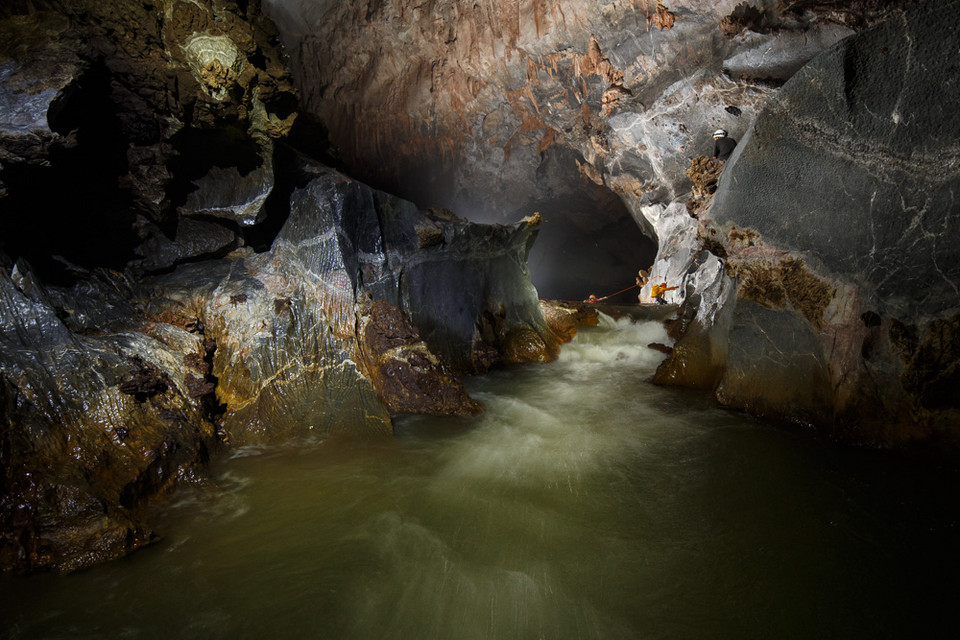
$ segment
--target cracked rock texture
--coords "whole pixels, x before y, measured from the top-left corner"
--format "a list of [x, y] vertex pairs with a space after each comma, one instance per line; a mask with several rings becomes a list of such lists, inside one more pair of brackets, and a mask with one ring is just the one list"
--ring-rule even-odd
[[463, 389], [461, 377], [504, 361], [542, 361], [555, 358], [562, 338], [550, 331], [524, 265], [540, 221], [533, 219], [505, 227], [470, 224], [441, 211], [426, 215], [409, 202], [371, 189], [323, 166], [303, 160], [298, 171], [304, 183], [292, 190], [290, 211], [270, 250], [260, 253], [244, 249], [222, 259], [184, 265], [170, 273], [139, 281], [106, 270], [69, 288], [43, 286], [24, 263], [5, 265], [0, 283], [0, 398], [4, 399], [0, 437], [3, 466], [0, 562], [5, 569], [74, 569], [117, 556], [152, 540], [144, 507], [177, 482], [193, 478], [212, 448], [391, 433], [391, 413], [473, 414], [482, 409]]
[[[960, 406], [952, 390], [960, 383], [957, 324], [960, 317], [960, 203], [960, 114], [950, 106], [960, 101], [953, 35], [960, 26], [960, 2], [927, 3], [844, 41], [807, 64], [769, 102], [726, 166], [700, 233], [720, 244], [728, 275], [736, 279], [738, 294], [732, 320], [697, 328], [691, 335], [715, 334], [711, 340], [729, 353], [716, 393], [726, 405], [749, 408], [768, 403], [760, 412], [817, 425], [842, 438], [887, 447], [912, 447], [956, 452], [960, 446]], [[785, 371], [803, 381], [804, 397], [784, 397]], [[680, 361], [667, 364], [661, 373], [664, 381], [682, 378]], [[756, 360], [745, 369], [746, 353]], [[756, 381], [770, 381], [764, 390]]]
[[[822, 3], [758, 1], [756, 15], [732, 32], [721, 30], [721, 23], [737, 8], [737, 1], [675, 1], [491, 0], [411, 3], [398, 0], [344, 3], [321, 0], [266, 0], [263, 7], [279, 26], [306, 110], [318, 115], [330, 130], [331, 141], [353, 174], [427, 206], [437, 203], [473, 220], [508, 221], [539, 211], [546, 223], [531, 258], [532, 278], [543, 296], [582, 299], [588, 294], [616, 291], [632, 282], [637, 270], [655, 263], [654, 240], [662, 247], [677, 240], [658, 227], [663, 209], [690, 189], [685, 174], [690, 159], [712, 148], [711, 131], [723, 126], [738, 140], [779, 84], [819, 52], [851, 33], [879, 4], [888, 11], [891, 3], [864, 3], [846, 15], [849, 3], [828, 3], [833, 14], [825, 17]], [[682, 210], [670, 229], [686, 223], [693, 238], [696, 227]], [[686, 276], [686, 269], [674, 268], [663, 276]], [[682, 289], [670, 295], [672, 303], [682, 299]], [[610, 242], [614, 233], [625, 242]]]

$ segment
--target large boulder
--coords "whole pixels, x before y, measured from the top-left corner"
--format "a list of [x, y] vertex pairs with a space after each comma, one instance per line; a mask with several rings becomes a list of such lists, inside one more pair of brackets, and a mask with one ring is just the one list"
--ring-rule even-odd
[[[471, 224], [443, 211], [422, 212], [411, 203], [372, 189], [323, 166], [304, 161], [297, 169], [305, 182], [290, 195], [290, 211], [270, 250], [258, 254], [248, 250], [219, 261], [187, 266], [148, 280], [151, 315], [184, 326], [200, 324], [217, 345], [213, 365], [225, 434], [234, 445], [283, 441], [294, 436], [391, 431], [390, 412], [471, 413], [479, 408], [462, 390], [461, 375], [483, 371], [500, 361], [542, 361], [554, 358], [560, 343], [549, 331], [524, 264], [540, 222], [534, 219], [509, 226]], [[515, 343], [525, 338], [526, 349], [518, 351]]]
[[[711, 329], [723, 333], [729, 355], [717, 395], [729, 406], [765, 406], [763, 412], [810, 422], [846, 439], [884, 446], [938, 445], [956, 451], [960, 445], [960, 405], [952, 391], [960, 380], [960, 249], [955, 242], [960, 226], [955, 193], [960, 192], [959, 113], [953, 107], [960, 99], [953, 35], [960, 26], [960, 2], [927, 3], [847, 40], [810, 62], [773, 98], [727, 164], [700, 234], [726, 259], [726, 274], [736, 280], [738, 293], [733, 323]], [[763, 372], [737, 364], [736, 352], [769, 353]], [[664, 380], [677, 378], [677, 363], [664, 366]], [[785, 396], [783, 384], [793, 378], [796, 388]]]
[[955, 142], [960, 131], [960, 112], [953, 107], [960, 95], [960, 86], [951, 79], [958, 66], [949, 39], [960, 21], [954, 14], [957, 2], [939, 2], [896, 18], [869, 32], [850, 39], [816, 59], [787, 84], [759, 118], [716, 194], [711, 216], [720, 226], [729, 223], [757, 230], [765, 243], [806, 252], [829, 272], [862, 285], [882, 311], [908, 320], [949, 310], [957, 304], [960, 246], [951, 241], [960, 230], [955, 193], [960, 181], [959, 152]]
[[304, 160], [297, 171], [303, 182], [291, 192], [289, 212], [270, 249], [259, 254], [247, 248], [220, 259], [189, 264], [144, 280], [104, 269], [88, 274], [72, 287], [45, 286], [23, 260], [12, 264], [0, 255], [0, 445], [0, 568], [73, 570], [123, 554], [153, 539], [143, 508], [181, 480], [196, 477], [214, 446], [260, 445], [336, 436], [367, 437], [391, 433], [391, 416], [400, 413], [473, 414], [483, 409], [463, 389], [462, 377], [502, 362], [544, 361], [556, 356], [560, 341], [548, 327], [524, 263], [540, 223], [536, 218], [509, 226], [471, 224], [443, 211], [425, 213], [406, 201], [372, 189], [323, 166]]
[[0, 272], [0, 467], [0, 568], [28, 570], [46, 568], [69, 571], [121, 555], [153, 539], [143, 520], [143, 506], [178, 482], [193, 476], [215, 442], [215, 429], [201, 389], [196, 386], [207, 351], [200, 337], [167, 324], [135, 321], [115, 279], [108, 276], [71, 291], [49, 292], [22, 262]]

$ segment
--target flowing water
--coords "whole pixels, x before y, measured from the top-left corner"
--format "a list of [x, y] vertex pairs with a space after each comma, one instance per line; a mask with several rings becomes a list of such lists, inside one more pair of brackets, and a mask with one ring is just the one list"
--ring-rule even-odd
[[663, 355], [645, 345], [668, 341], [661, 324], [604, 318], [600, 328], [585, 328], [556, 363], [498, 372], [469, 381], [470, 391], [487, 406], [483, 417], [471, 419], [406, 418], [398, 422], [396, 438], [379, 441], [324, 442], [293, 448], [243, 450], [213, 465], [217, 488], [183, 490], [163, 514], [161, 542], [116, 562], [66, 576], [0, 577], [2, 638], [328, 638], [332, 639], [937, 638], [956, 628], [960, 589], [960, 473], [879, 453], [842, 449], [820, 439], [712, 407], [698, 394], [653, 386], [648, 381]]

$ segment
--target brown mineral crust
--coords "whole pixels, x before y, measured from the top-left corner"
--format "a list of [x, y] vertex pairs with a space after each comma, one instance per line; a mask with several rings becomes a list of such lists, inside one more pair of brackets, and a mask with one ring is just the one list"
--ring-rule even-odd
[[753, 28], [759, 24], [763, 16], [762, 11], [751, 5], [745, 2], [738, 4], [732, 13], [724, 17], [719, 24], [719, 28], [726, 38], [733, 38], [748, 29]]
[[580, 326], [597, 326], [599, 319], [599, 315], [596, 309], [587, 305], [572, 304], [549, 300], [540, 300], [540, 305], [549, 329], [554, 336], [562, 343], [570, 342], [576, 335]]
[[954, 315], [948, 318], [937, 319], [921, 330], [898, 321], [892, 321], [890, 331], [891, 341], [896, 347], [903, 366], [900, 378], [905, 389], [917, 397], [922, 407], [929, 409], [940, 409], [945, 408], [960, 409], [960, 394], [956, 393], [960, 385], [960, 368], [956, 364], [960, 359], [960, 315]]
[[547, 301], [541, 299], [541, 305], [548, 327], [555, 336], [562, 342], [569, 342], [576, 336], [580, 323], [577, 310]]
[[172, 384], [168, 376], [157, 368], [139, 357], [134, 357], [129, 360], [130, 367], [118, 384], [118, 389], [123, 393], [134, 396], [140, 401], [166, 391]]
[[818, 330], [823, 327], [825, 310], [835, 296], [836, 291], [830, 283], [812, 272], [800, 258], [787, 257], [775, 262], [764, 260], [732, 260], [727, 263], [728, 272], [740, 280], [739, 297], [775, 308], [782, 308], [788, 305], [801, 312]]
[[718, 181], [723, 168], [724, 163], [712, 160], [704, 156], [698, 156], [692, 160], [689, 168], [687, 169], [686, 174], [693, 183], [693, 195], [699, 197], [711, 195], [716, 192]]
[[655, 10], [648, 20], [651, 24], [661, 30], [666, 29], [672, 29], [677, 16], [678, 15], [668, 10], [661, 0], [657, 0]]
[[386, 301], [380, 300], [373, 303], [366, 316], [362, 317], [358, 336], [365, 369], [382, 401], [393, 414], [408, 413], [442, 415], [471, 415], [482, 411], [482, 406], [467, 395], [460, 379], [449, 371], [427, 347], [420, 338], [419, 332], [402, 310]]

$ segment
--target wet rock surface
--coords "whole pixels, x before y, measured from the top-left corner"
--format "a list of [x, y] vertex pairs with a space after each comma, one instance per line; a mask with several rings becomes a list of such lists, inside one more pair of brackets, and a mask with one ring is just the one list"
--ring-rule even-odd
[[[725, 405], [814, 424], [853, 442], [895, 447], [930, 445], [957, 451], [958, 308], [953, 195], [956, 190], [956, 86], [918, 69], [951, 68], [943, 43], [952, 41], [958, 8], [954, 0], [900, 16], [900, 3], [762, 3], [751, 11], [734, 2], [589, 3], [578, 0], [452, 4], [267, 2], [279, 32], [254, 1], [76, 2], [9, 0], [0, 12], [0, 567], [69, 571], [122, 555], [152, 541], [148, 507], [179, 483], [200, 479], [206, 458], [223, 447], [390, 433], [394, 412], [471, 413], [481, 409], [463, 390], [460, 377], [503, 364], [548, 361], [595, 309], [539, 302], [527, 265], [565, 267], [546, 285], [576, 300], [606, 280], [615, 291], [652, 265], [641, 301], [655, 283], [673, 286], [663, 310], [676, 342], [657, 378], [712, 390]], [[721, 126], [741, 143], [724, 168], [689, 162], [710, 149], [710, 132]], [[356, 181], [325, 165], [334, 164], [421, 201], [419, 205]], [[885, 17], [888, 21], [795, 70], [840, 39]], [[291, 75], [279, 43], [282, 34], [294, 59]], [[531, 261], [536, 237], [548, 240]]]
[[[718, 384], [717, 395], [725, 404], [742, 408], [768, 403], [767, 412], [814, 425], [842, 439], [875, 446], [957, 452], [957, 405], [936, 392], [952, 382], [957, 366], [951, 328], [960, 306], [955, 196], [960, 183], [955, 142], [960, 134], [960, 119], [945, 106], [960, 99], [956, 85], [926, 71], [952, 55], [947, 44], [957, 25], [957, 2], [924, 5], [846, 40], [814, 60], [789, 81], [764, 110], [725, 168], [711, 206], [701, 210], [700, 235], [725, 262], [725, 278], [732, 278], [738, 292], [731, 321], [707, 318], [677, 350], [699, 353], [690, 359], [719, 364], [707, 386]], [[770, 372], [745, 371], [745, 362], [766, 352]], [[926, 353], [933, 366], [915, 367], [922, 344], [939, 345]], [[663, 380], [683, 375], [679, 359], [662, 369]], [[803, 384], [787, 392], [790, 370]]]
[[540, 361], [556, 356], [558, 341], [550, 332], [523, 264], [539, 224], [535, 218], [509, 227], [471, 224], [442, 211], [428, 216], [408, 202], [371, 189], [321, 165], [303, 159], [299, 172], [306, 182], [291, 193], [289, 213], [270, 250], [259, 254], [248, 249], [142, 280], [104, 270], [70, 288], [46, 288], [22, 261], [5, 267], [2, 283], [3, 352], [0, 371], [6, 401], [2, 428], [7, 512], [0, 555], [6, 568], [70, 570], [126, 553], [152, 539], [140, 508], [178, 482], [192, 478], [213, 448], [342, 436], [390, 434], [392, 412], [472, 414], [482, 409], [463, 389], [461, 376], [504, 362]]
[[0, 359], [0, 385], [3, 389], [2, 459], [5, 477], [0, 545], [0, 560], [5, 568], [70, 570], [122, 555], [152, 539], [139, 513], [149, 500], [194, 473], [216, 441], [210, 415], [188, 391], [183, 356], [202, 352], [197, 337], [169, 326], [150, 324], [134, 327], [132, 318], [119, 318], [127, 330], [112, 327], [77, 334], [60, 317], [70, 313], [70, 301], [77, 292], [60, 292], [58, 303], [21, 263], [17, 265], [13, 278], [5, 268], [0, 280], [0, 304], [2, 355]]
[[482, 411], [481, 405], [468, 396], [459, 378], [452, 374], [420, 338], [419, 332], [409, 319], [398, 307], [382, 300], [374, 303], [367, 314], [361, 315], [358, 331], [363, 358], [362, 362], [380, 397], [391, 413], [408, 413], [450, 415], [471, 415]]

